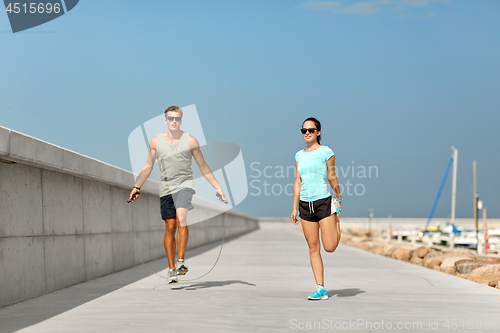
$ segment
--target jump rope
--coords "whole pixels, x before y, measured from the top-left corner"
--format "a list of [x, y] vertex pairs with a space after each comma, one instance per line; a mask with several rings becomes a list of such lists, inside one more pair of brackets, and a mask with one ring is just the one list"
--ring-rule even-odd
[[[177, 280], [182, 282], [193, 281], [198, 280], [209, 274], [215, 267], [220, 257], [223, 248], [225, 237], [226, 226], [228, 211], [226, 211], [224, 215], [223, 230], [223, 236], [222, 241], [218, 255], [216, 260], [212, 267], [204, 274], [196, 278], [192, 279], [187, 279]], [[150, 269], [143, 261], [141, 255], [138, 256], [143, 266], [149, 271], [155, 275], [161, 278], [168, 280], [168, 278]], [[131, 237], [133, 245], [135, 246], [135, 244], [132, 229], [132, 224], [129, 219], [129, 230]], [[127, 200], [127, 203], [131, 203], [138, 193], [135, 193], [132, 198]], [[229, 204], [227, 200], [221, 201], [225, 204]], [[222, 198], [219, 194], [215, 195], [222, 200]]]

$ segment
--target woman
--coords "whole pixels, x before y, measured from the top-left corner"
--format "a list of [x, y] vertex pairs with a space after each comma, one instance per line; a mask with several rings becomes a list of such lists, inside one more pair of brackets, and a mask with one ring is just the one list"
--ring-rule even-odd
[[[298, 207], [303, 232], [309, 247], [310, 260], [317, 287], [316, 291], [307, 298], [310, 300], [328, 299], [328, 293], [324, 286], [323, 264], [320, 252], [320, 232], [324, 249], [328, 252], [334, 252], [340, 242], [340, 224], [338, 215], [341, 210], [342, 197], [335, 172], [335, 155], [329, 147], [320, 145], [321, 133], [321, 124], [316, 118], [307, 118], [303, 123], [301, 131], [304, 139], [307, 144], [307, 148], [299, 151], [295, 154], [296, 176], [294, 185], [293, 206], [291, 217], [292, 223], [298, 225], [297, 212]], [[336, 198], [331, 198], [325, 176], [335, 192]]]

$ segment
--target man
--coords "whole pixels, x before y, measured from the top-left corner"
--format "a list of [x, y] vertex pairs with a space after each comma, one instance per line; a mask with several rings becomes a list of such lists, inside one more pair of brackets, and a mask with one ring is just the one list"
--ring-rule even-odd
[[[161, 215], [166, 227], [164, 239], [164, 245], [169, 265], [168, 283], [178, 282], [177, 275], [187, 274], [188, 268], [184, 261], [184, 257], [189, 235], [187, 224], [187, 211], [194, 208], [191, 202], [195, 191], [191, 163], [193, 156], [206, 180], [215, 188], [219, 201], [225, 201], [226, 197], [212, 171], [205, 161], [197, 139], [188, 133], [181, 131], [180, 126], [182, 122], [183, 110], [176, 106], [171, 106], [165, 110], [165, 114], [168, 131], [158, 134], [150, 141], [148, 157], [146, 162], [142, 169], [130, 194], [130, 201], [138, 200], [140, 193], [140, 189], [150, 175], [156, 159], [158, 160], [161, 176], [159, 187]], [[176, 242], [175, 235], [178, 227], [177, 242], [178, 261], [175, 263]]]

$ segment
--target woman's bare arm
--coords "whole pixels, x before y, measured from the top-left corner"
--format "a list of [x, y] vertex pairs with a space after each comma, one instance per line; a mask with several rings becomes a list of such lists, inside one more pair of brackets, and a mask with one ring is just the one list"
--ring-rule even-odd
[[[337, 175], [336, 177], [335, 168], [335, 156], [331, 156], [327, 161], [327, 178], [331, 186], [335, 193], [337, 199], [342, 200], [342, 196], [339, 185]], [[339, 201], [339, 209], [341, 212], [341, 204]]]
[[298, 170], [298, 165], [297, 161], [295, 161], [296, 171], [296, 176], [293, 188], [293, 210], [291, 215], [291, 219], [292, 223], [297, 224], [298, 224], [297, 213], [298, 206], [300, 198], [301, 179]]

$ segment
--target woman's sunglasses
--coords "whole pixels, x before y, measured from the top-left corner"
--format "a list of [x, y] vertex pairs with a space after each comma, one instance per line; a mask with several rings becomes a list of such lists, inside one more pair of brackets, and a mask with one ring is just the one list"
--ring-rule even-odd
[[173, 121], [174, 119], [177, 123], [178, 122], [182, 120], [182, 117], [177, 117], [169, 116], [166, 118], [168, 121]]
[[302, 134], [306, 134], [308, 132], [312, 134], [313, 133], [318, 130], [316, 129], [318, 128], [301, 128], [301, 132]]

